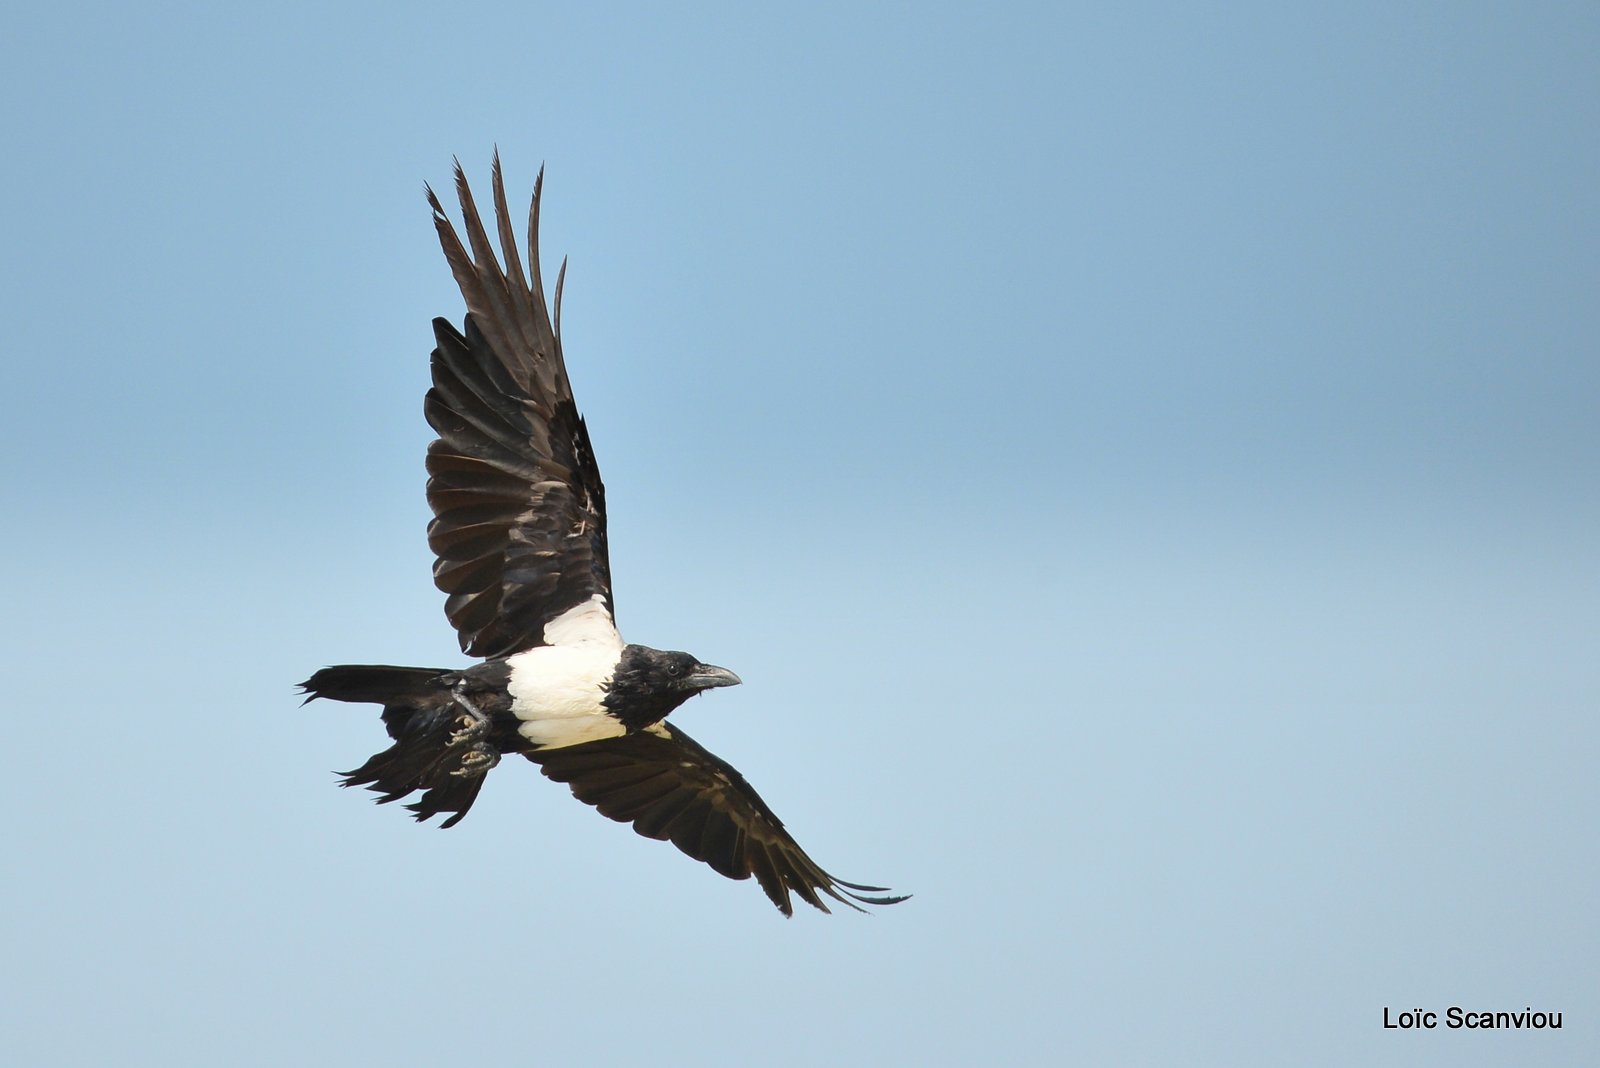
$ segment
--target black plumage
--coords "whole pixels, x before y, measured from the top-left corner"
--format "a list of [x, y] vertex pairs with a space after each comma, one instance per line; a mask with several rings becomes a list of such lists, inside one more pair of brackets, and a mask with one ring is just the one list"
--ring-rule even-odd
[[472, 250], [465, 249], [432, 189], [426, 191], [442, 246], [468, 307], [464, 334], [442, 318], [434, 319], [433, 387], [425, 397], [425, 416], [440, 437], [428, 447], [428, 500], [436, 516], [428, 531], [436, 585], [447, 594], [446, 614], [458, 631], [463, 652], [476, 657], [504, 657], [542, 644], [545, 624], [565, 610], [598, 593], [612, 609], [603, 486], [584, 423], [577, 411], [564, 365], [558, 328], [564, 264], [556, 287], [556, 321], [548, 316], [539, 266], [538, 219], [543, 175], [537, 180], [528, 225], [532, 289], [522, 274], [497, 156], [492, 183], [506, 270], [498, 264], [461, 168], [456, 166], [456, 185]]
[[476, 800], [487, 773], [507, 754], [523, 754], [582, 801], [645, 836], [665, 840], [731, 879], [754, 878], [784, 915], [792, 914], [791, 894], [826, 912], [828, 900], [852, 906], [903, 901], [881, 888], [837, 880], [811, 860], [739, 772], [666, 722], [670, 713], [698, 692], [740, 683], [736, 675], [685, 653], [624, 644], [616, 632], [607, 545], [605, 493], [587, 430], [572, 395], [560, 342], [560, 303], [566, 265], [556, 281], [553, 318], [549, 313], [539, 266], [538, 226], [543, 174], [536, 183], [528, 220], [529, 274], [525, 275], [511, 226], [498, 155], [493, 168], [493, 197], [502, 268], [458, 163], [454, 176], [467, 239], [464, 245], [431, 188], [427, 193], [441, 245], [468, 307], [463, 330], [437, 318], [425, 416], [439, 436], [428, 448], [429, 543], [436, 556], [434, 574], [463, 651], [486, 662], [461, 670], [349, 664], [320, 670], [302, 685], [307, 697], [380, 704], [392, 745], [343, 777], [344, 786], [367, 786], [383, 804], [421, 792], [409, 806], [418, 821], [444, 814], [443, 827], [459, 823]]
[[783, 824], [737, 770], [706, 750], [675, 725], [663, 724], [660, 732], [643, 731], [572, 747], [541, 750], [527, 754], [550, 779], [568, 784], [577, 798], [613, 820], [632, 824], [639, 835], [671, 842], [686, 854], [734, 880], [754, 876], [773, 903], [787, 915], [792, 914], [791, 892], [822, 911], [829, 911], [817, 891], [847, 905], [896, 903], [904, 897], [886, 895], [886, 888], [855, 884], [833, 877], [817, 865], [784, 830]]

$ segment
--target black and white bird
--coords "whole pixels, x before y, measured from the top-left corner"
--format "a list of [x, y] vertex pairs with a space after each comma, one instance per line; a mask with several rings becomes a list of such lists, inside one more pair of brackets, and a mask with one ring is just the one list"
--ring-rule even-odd
[[465, 246], [431, 188], [426, 191], [443, 251], [467, 304], [464, 333], [437, 317], [425, 416], [439, 436], [428, 448], [429, 544], [435, 554], [434, 577], [463, 652], [485, 662], [460, 670], [370, 665], [331, 666], [301, 684], [306, 697], [379, 704], [392, 745], [343, 777], [343, 786], [367, 786], [383, 804], [421, 792], [409, 807], [419, 821], [445, 813], [444, 828], [462, 820], [502, 755], [523, 755], [585, 803], [647, 837], [666, 841], [730, 879], [754, 878], [784, 915], [792, 915], [791, 894], [826, 912], [825, 897], [855, 908], [904, 901], [881, 888], [838, 880], [811, 860], [740, 773], [666, 721], [692, 695], [741, 683], [737, 675], [687, 654], [624, 643], [614, 623], [604, 490], [584, 421], [576, 408], [561, 351], [560, 312], [565, 263], [557, 279], [551, 320], [540, 273], [538, 239], [542, 170], [534, 189], [527, 230], [531, 284], [519, 258], [497, 153], [493, 169], [493, 194], [502, 270], [458, 162], [454, 176], [465, 225]]

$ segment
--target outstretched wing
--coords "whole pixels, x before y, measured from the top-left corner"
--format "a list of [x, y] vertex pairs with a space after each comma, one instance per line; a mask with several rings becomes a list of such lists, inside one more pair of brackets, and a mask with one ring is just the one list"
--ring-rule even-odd
[[446, 612], [469, 656], [500, 658], [544, 643], [545, 623], [598, 594], [612, 613], [603, 484], [564, 367], [559, 330], [564, 263], [556, 285], [554, 322], [547, 309], [539, 265], [538, 230], [542, 169], [531, 202], [527, 237], [532, 285], [522, 271], [496, 152], [492, 187], [503, 269], [498, 261], [458, 162], [454, 174], [468, 241], [465, 247], [431, 188], [427, 192], [442, 247], [468, 307], [463, 334], [442, 318], [433, 320], [437, 343], [431, 360], [433, 387], [426, 396], [425, 414], [439, 436], [429, 447], [427, 496], [435, 515], [428, 530], [436, 585], [447, 594]]
[[754, 876], [768, 896], [785, 915], [792, 915], [791, 892], [822, 911], [830, 911], [817, 891], [860, 911], [858, 904], [889, 905], [906, 899], [902, 896], [885, 896], [887, 889], [838, 880], [816, 865], [787, 832], [778, 818], [736, 769], [712, 754], [675, 727], [663, 723], [644, 732], [567, 747], [525, 753], [550, 779], [568, 784], [575, 796], [613, 820], [630, 824], [643, 836], [672, 842], [687, 855], [738, 881]]

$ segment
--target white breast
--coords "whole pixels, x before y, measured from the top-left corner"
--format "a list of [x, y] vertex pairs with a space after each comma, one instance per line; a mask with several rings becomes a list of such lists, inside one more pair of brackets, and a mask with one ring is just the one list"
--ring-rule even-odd
[[624, 645], [601, 596], [597, 595], [547, 623], [544, 633], [546, 645], [512, 656], [506, 661], [510, 670], [508, 688], [512, 701], [512, 712], [522, 722], [517, 731], [528, 740], [551, 749], [622, 735], [626, 730], [602, 705], [605, 684], [612, 678]]

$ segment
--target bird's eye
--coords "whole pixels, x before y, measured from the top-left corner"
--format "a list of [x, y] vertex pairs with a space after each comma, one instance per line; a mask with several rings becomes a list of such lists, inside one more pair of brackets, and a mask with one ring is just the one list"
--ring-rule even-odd
[[669, 665], [667, 669], [668, 676], [675, 677], [680, 675], [682, 670], [680, 665], [675, 663]]

